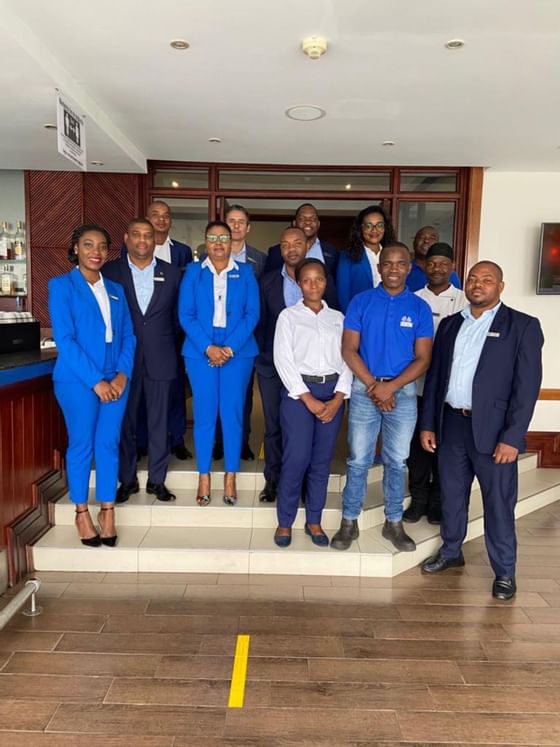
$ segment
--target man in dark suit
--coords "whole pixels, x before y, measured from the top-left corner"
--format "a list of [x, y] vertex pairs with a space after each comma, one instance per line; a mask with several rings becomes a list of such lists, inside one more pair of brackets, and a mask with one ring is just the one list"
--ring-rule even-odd
[[146, 491], [163, 501], [175, 500], [175, 496], [165, 487], [165, 480], [169, 458], [168, 433], [168, 407], [172, 382], [178, 378], [177, 341], [178, 322], [177, 315], [177, 304], [181, 273], [177, 267], [154, 257], [155, 239], [153, 227], [147, 219], [137, 218], [130, 223], [124, 237], [127, 248], [127, 256], [106, 264], [102, 274], [124, 286], [137, 342], [130, 392], [121, 433], [119, 464], [119, 477], [121, 484], [117, 492], [116, 502], [125, 502], [132, 493], [138, 493], [136, 436], [139, 405], [143, 394], [145, 400], [148, 430], [148, 479]]
[[[270, 502], [275, 501], [282, 459], [282, 437], [279, 419], [280, 398], [282, 383], [274, 366], [273, 357], [273, 345], [277, 319], [282, 310], [295, 304], [303, 295], [295, 280], [295, 267], [306, 255], [306, 237], [302, 230], [294, 227], [285, 229], [282, 234], [280, 244], [283, 263], [281, 268], [264, 274], [260, 281], [261, 305], [261, 315], [255, 333], [260, 353], [256, 360], [257, 378], [262, 401], [265, 424], [264, 443], [265, 465], [264, 469], [265, 485], [259, 496], [259, 501]], [[336, 308], [336, 291], [332, 277], [328, 276], [324, 299], [329, 306]]]
[[467, 529], [469, 499], [473, 478], [477, 477], [482, 493], [486, 547], [495, 576], [492, 593], [497, 599], [511, 599], [515, 593], [516, 544], [514, 510], [517, 499], [517, 457], [524, 449], [524, 440], [538, 396], [542, 375], [541, 351], [544, 340], [539, 320], [508, 307], [499, 300], [504, 287], [502, 269], [491, 261], [481, 261], [471, 269], [467, 278], [465, 292], [470, 305], [460, 312], [442, 320], [436, 337], [431, 365], [426, 380], [420, 424], [420, 437], [423, 448], [433, 453], [437, 447], [442, 499], [441, 533], [443, 544], [438, 553], [424, 562], [422, 568], [425, 573], [434, 573], [465, 564], [461, 549]]
[[[316, 208], [311, 203], [304, 203], [297, 208], [291, 225], [302, 230], [306, 238], [306, 256], [319, 259], [325, 264], [328, 273], [334, 281], [339, 255], [337, 249], [330, 243], [319, 239], [318, 234], [320, 223]], [[269, 248], [264, 273], [281, 268], [283, 264], [280, 245], [275, 245]]]

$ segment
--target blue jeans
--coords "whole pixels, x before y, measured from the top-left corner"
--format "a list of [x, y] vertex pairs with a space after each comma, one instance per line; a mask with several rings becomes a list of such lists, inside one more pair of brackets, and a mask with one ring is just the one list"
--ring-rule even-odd
[[380, 431], [382, 435], [383, 488], [386, 518], [392, 522], [401, 521], [403, 510], [405, 462], [408, 456], [417, 416], [416, 383], [412, 382], [395, 392], [396, 407], [388, 412], [382, 412], [367, 395], [366, 387], [359, 379], [355, 378], [352, 387], [349, 409], [349, 424], [348, 437], [350, 454], [347, 460], [346, 484], [342, 494], [342, 514], [344, 519], [357, 519], [361, 513], [367, 490], [368, 469], [372, 466], [376, 440]]

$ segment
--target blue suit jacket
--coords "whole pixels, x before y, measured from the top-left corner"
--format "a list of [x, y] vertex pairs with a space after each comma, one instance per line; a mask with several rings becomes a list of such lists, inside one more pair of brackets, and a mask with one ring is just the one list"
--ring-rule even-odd
[[353, 261], [346, 252], [341, 253], [337, 269], [336, 286], [340, 308], [344, 314], [345, 313], [352, 298], [359, 293], [373, 288], [373, 277], [370, 263], [364, 250], [360, 261]]
[[[203, 267], [201, 262], [189, 264], [186, 270], [181, 285], [179, 297], [179, 320], [185, 332], [185, 340], [182, 351], [185, 357], [194, 358], [204, 358], [207, 345], [215, 344], [213, 322], [214, 304], [213, 275], [208, 268]], [[247, 264], [239, 263], [237, 269], [232, 269], [227, 275], [226, 325], [224, 340], [216, 344], [231, 347], [237, 357], [255, 357], [258, 351], [253, 332], [259, 318], [259, 291], [253, 270]]]
[[[483, 347], [473, 381], [472, 402], [472, 423], [475, 446], [480, 453], [492, 454], [498, 442], [502, 442], [524, 451], [525, 438], [538, 396], [542, 377], [541, 351], [544, 340], [538, 319], [512, 309], [502, 304], [493, 321]], [[464, 318], [458, 313], [442, 320], [439, 326], [434, 345], [431, 365], [426, 378], [419, 429], [436, 432], [438, 443], [444, 442], [445, 434], [442, 427], [444, 408], [451, 370], [455, 341]]]
[[[277, 320], [279, 315], [286, 307], [284, 296], [284, 279], [280, 269], [264, 274], [260, 281], [260, 296], [261, 300], [260, 317], [255, 333], [256, 340], [260, 351], [255, 363], [256, 369], [259, 375], [271, 378], [278, 375], [273, 362], [273, 344]], [[330, 308], [337, 308], [336, 290], [331, 276], [327, 274], [327, 284], [324, 295], [324, 299]]]
[[[257, 280], [263, 275], [267, 258], [267, 255], [254, 247], [246, 244], [246, 256], [247, 260], [246, 264], [252, 267], [254, 273]], [[207, 256], [204, 252], [200, 257], [200, 262], [203, 262]]]
[[[335, 246], [328, 242], [320, 240], [322, 250], [326, 268], [328, 273], [332, 276], [333, 280], [336, 278], [336, 272], [339, 259], [339, 253]], [[264, 272], [267, 273], [273, 270], [281, 269], [284, 263], [282, 258], [279, 243], [269, 248], [265, 266]]]
[[[171, 239], [170, 256], [171, 254], [171, 263], [180, 269], [184, 270], [187, 264], [193, 261], [193, 257], [191, 247], [186, 244], [173, 239]], [[125, 243], [121, 247], [121, 258], [126, 258], [127, 254], [127, 249]]]
[[[49, 311], [58, 354], [53, 373], [53, 380], [67, 382], [80, 381], [91, 388], [104, 378], [104, 369], [106, 348], [105, 337], [105, 324], [98, 303], [81, 272], [76, 269], [49, 280]], [[136, 343], [124, 290], [121, 286], [108, 280], [104, 280], [110, 304], [113, 341], [113, 369], [131, 378]]]
[[134, 369], [135, 375], [145, 370], [150, 379], [162, 381], [174, 380], [179, 374], [177, 350], [177, 335], [178, 331], [177, 308], [178, 292], [181, 279], [181, 271], [173, 265], [158, 259], [154, 271], [154, 292], [144, 315], [138, 304], [131, 271], [126, 257], [108, 263], [102, 269], [103, 275], [121, 284], [124, 288], [131, 314], [134, 330], [137, 340]]

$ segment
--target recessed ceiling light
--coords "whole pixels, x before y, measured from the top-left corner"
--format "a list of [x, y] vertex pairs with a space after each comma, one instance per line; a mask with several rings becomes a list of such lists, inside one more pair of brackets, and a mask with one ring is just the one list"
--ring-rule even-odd
[[190, 45], [186, 40], [180, 39], [175, 39], [170, 42], [170, 46], [174, 49], [177, 50], [184, 50], [188, 49]]
[[352, 185], [349, 183], [350, 184], [346, 184], [345, 187], [346, 190], [351, 190]]
[[446, 49], [454, 50], [464, 48], [465, 44], [464, 40], [456, 38], [457, 39], [452, 39], [448, 40], [445, 44]]
[[289, 108], [285, 111], [285, 114], [288, 118], [299, 121], [313, 121], [325, 117], [326, 111], [315, 105], [297, 105]]
[[222, 142], [220, 138], [216, 137], [212, 137], [208, 139], [208, 141], [209, 143], [218, 144]]
[[387, 140], [387, 141], [382, 142], [382, 146], [393, 146], [396, 144], [395, 141], [391, 140]]
[[43, 125], [44, 128], [48, 130], [56, 130], [57, 128], [57, 124], [47, 123]]
[[175, 180], [171, 181], [171, 186], [174, 188], [178, 188], [179, 186], [179, 182]]
[[93, 160], [90, 162], [92, 166], [103, 166], [104, 164], [105, 163], [99, 160]]

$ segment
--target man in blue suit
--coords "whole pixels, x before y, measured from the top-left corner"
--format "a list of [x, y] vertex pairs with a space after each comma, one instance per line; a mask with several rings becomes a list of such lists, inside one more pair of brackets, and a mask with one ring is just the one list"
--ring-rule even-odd
[[[264, 274], [260, 281], [260, 319], [255, 332], [260, 353], [256, 360], [257, 379], [261, 396], [265, 424], [264, 443], [265, 465], [264, 469], [265, 485], [258, 498], [263, 502], [275, 502], [278, 482], [282, 460], [282, 437], [279, 416], [280, 400], [282, 384], [273, 362], [273, 345], [277, 319], [280, 313], [286, 308], [295, 304], [303, 295], [295, 280], [295, 267], [306, 256], [306, 237], [302, 230], [294, 227], [285, 229], [282, 234], [280, 244], [283, 263], [281, 268]], [[329, 306], [336, 308], [336, 291], [332, 278], [327, 275], [327, 284], [324, 299]]]
[[[336, 278], [336, 272], [339, 256], [338, 250], [333, 245], [326, 241], [321, 241], [318, 236], [320, 222], [316, 208], [311, 203], [304, 203], [297, 208], [292, 222], [293, 226], [299, 228], [304, 232], [306, 239], [306, 257], [318, 259], [324, 263], [327, 269], [327, 273], [332, 279]], [[278, 269], [282, 269], [283, 263], [280, 244], [269, 247], [264, 273]]]
[[147, 219], [137, 218], [130, 223], [124, 237], [127, 248], [127, 256], [106, 264], [102, 273], [124, 287], [130, 309], [137, 344], [130, 393], [121, 433], [119, 475], [121, 484], [117, 492], [116, 502], [125, 502], [131, 494], [138, 492], [136, 439], [138, 410], [143, 394], [145, 400], [148, 430], [148, 479], [146, 491], [163, 501], [175, 500], [175, 496], [164, 486], [169, 458], [168, 433], [168, 414], [171, 386], [178, 376], [177, 339], [178, 329], [177, 306], [181, 272], [177, 267], [154, 257], [155, 239], [153, 227]]
[[492, 593], [497, 599], [511, 599], [515, 593], [516, 540], [514, 511], [517, 498], [517, 457], [524, 449], [525, 437], [538, 396], [542, 375], [541, 351], [544, 340], [539, 320], [508, 307], [499, 300], [504, 287], [502, 269], [493, 262], [481, 261], [472, 268], [467, 278], [465, 292], [470, 305], [460, 312], [442, 320], [436, 337], [431, 365], [426, 379], [420, 423], [420, 437], [423, 448], [432, 453], [438, 450], [442, 505], [441, 533], [443, 544], [438, 553], [424, 562], [422, 568], [425, 573], [434, 573], [465, 564], [461, 549], [467, 530], [469, 497], [474, 476], [479, 480], [484, 508], [485, 539], [490, 562], [495, 574]]

